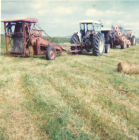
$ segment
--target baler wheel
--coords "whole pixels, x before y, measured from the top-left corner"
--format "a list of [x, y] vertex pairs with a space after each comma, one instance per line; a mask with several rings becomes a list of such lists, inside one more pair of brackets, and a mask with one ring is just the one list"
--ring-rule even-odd
[[52, 46], [48, 46], [46, 50], [46, 59], [49, 60], [54, 60], [56, 57], [56, 49]]

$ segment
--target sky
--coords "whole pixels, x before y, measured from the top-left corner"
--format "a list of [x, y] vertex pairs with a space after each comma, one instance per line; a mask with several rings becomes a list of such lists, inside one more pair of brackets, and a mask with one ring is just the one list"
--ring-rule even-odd
[[[79, 31], [79, 22], [83, 20], [94, 20], [101, 21], [104, 25], [105, 28], [111, 28], [112, 25], [122, 25], [123, 27], [132, 29], [134, 34], [138, 37], [139, 37], [139, 0], [1, 0], [1, 20], [7, 19], [11, 19], [32, 18], [37, 18], [39, 21], [39, 25], [43, 29], [51, 36], [70, 36], [75, 32]], [[2, 33], [3, 31], [3, 24], [2, 26]]]

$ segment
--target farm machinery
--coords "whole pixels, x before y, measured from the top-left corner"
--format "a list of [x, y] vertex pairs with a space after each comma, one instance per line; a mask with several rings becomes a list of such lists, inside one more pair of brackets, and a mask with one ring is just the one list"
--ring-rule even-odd
[[102, 23], [101, 23], [97, 21], [84, 21], [80, 22], [80, 33], [77, 32], [72, 35], [71, 40], [71, 50], [74, 51], [72, 50], [77, 51], [72, 53], [74, 54], [78, 54], [82, 53], [83, 50], [87, 50], [85, 51], [90, 52], [94, 55], [97, 56], [102, 56], [104, 52], [108, 53], [110, 49], [110, 45], [108, 40], [109, 36], [109, 31], [106, 35], [102, 32], [101, 31], [103, 26]]
[[13, 56], [31, 56], [35, 55], [46, 54], [46, 59], [51, 60], [55, 59], [57, 53], [61, 53], [66, 51], [59, 45], [53, 43], [43, 38], [42, 35], [43, 30], [42, 30], [38, 28], [36, 22], [37, 24], [38, 20], [33, 18], [28, 18], [30, 19], [9, 20], [7, 20], [3, 21], [4, 25], [5, 35], [6, 53]]
[[65, 52], [68, 53], [78, 54], [82, 52], [83, 49], [85, 49], [89, 52], [93, 52], [94, 55], [99, 56], [103, 55], [104, 51], [107, 53], [108, 51], [109, 53], [110, 46], [109, 44], [105, 44], [107, 43], [104, 37], [104, 35], [101, 31], [101, 27], [104, 26], [99, 22], [94, 21], [84, 22], [80, 23], [80, 29], [81, 37], [76, 33], [72, 36], [71, 40], [71, 44], [68, 46], [72, 46], [70, 51], [68, 51], [64, 49], [59, 45], [51, 42], [46, 39], [43, 38], [42, 34], [44, 31], [37, 26], [38, 20], [33, 18], [29, 18], [27, 19], [9, 20], [5, 20], [3, 21], [4, 25], [5, 36], [6, 52], [8, 55], [17, 56], [23, 56], [25, 57], [37, 55], [44, 54], [46, 55], [46, 59], [51, 60], [55, 59], [56, 55], [56, 54]]
[[112, 29], [110, 30], [102, 30], [102, 31], [106, 36], [108, 32], [110, 33], [108, 41], [111, 46], [111, 48], [116, 48], [116, 46], [120, 45], [121, 49], [129, 48], [132, 44], [132, 46], [136, 44], [136, 40], [134, 35], [132, 35], [132, 30], [128, 29], [124, 29], [123, 27], [119, 26], [112, 26]]
[[64, 49], [59, 45], [51, 42], [44, 38], [42, 34], [44, 31], [37, 26], [38, 20], [33, 18], [27, 18], [29, 19], [8, 20], [1, 21], [4, 23], [5, 39], [6, 49], [6, 53], [13, 56], [25, 56], [25, 57], [44, 54], [46, 55], [46, 59], [51, 60], [55, 59], [56, 55], [63, 52], [75, 54], [80, 54], [85, 50], [92, 53], [93, 55], [98, 56], [102, 56], [104, 52], [107, 53], [110, 51], [110, 47], [113, 48], [118, 45], [120, 45], [122, 49], [129, 47], [136, 44], [135, 38], [132, 34], [131, 30], [125, 30], [121, 27], [116, 26], [112, 26], [112, 30], [109, 29], [107, 30], [102, 29], [103, 26], [101, 22], [95, 21], [84, 21], [80, 22], [80, 32], [77, 32], [72, 35], [70, 43], [70, 51], [68, 51]]

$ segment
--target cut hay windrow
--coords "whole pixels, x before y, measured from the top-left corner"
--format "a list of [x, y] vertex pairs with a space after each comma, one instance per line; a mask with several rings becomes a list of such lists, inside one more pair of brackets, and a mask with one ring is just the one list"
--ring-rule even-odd
[[118, 72], [122, 72], [128, 74], [139, 74], [139, 63], [132, 63], [124, 62], [120, 62], [118, 65]]

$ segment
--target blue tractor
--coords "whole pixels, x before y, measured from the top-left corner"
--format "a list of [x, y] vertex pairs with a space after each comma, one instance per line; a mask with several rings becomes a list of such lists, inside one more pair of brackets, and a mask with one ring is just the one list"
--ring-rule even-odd
[[102, 32], [102, 27], [103, 27], [102, 23], [101, 23], [97, 21], [84, 21], [80, 22], [80, 33], [77, 32], [72, 35], [71, 40], [71, 50], [73, 54], [78, 54], [82, 53], [83, 50], [87, 50], [85, 51], [90, 52], [94, 55], [97, 56], [102, 56], [104, 52], [108, 53], [110, 49], [110, 45], [106, 43], [109, 42], [107, 38], [107, 35], [109, 38], [109, 34], [105, 32], [106, 33]]

